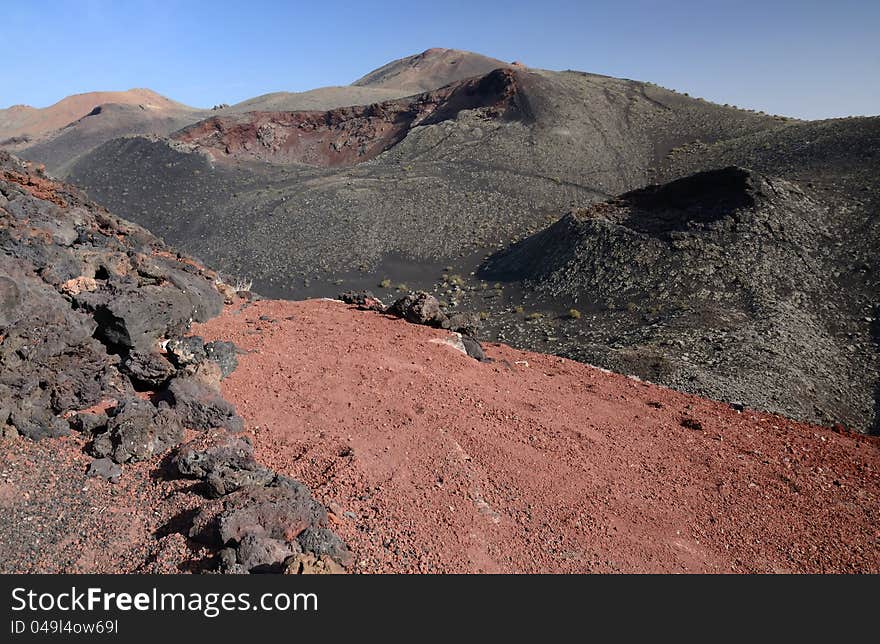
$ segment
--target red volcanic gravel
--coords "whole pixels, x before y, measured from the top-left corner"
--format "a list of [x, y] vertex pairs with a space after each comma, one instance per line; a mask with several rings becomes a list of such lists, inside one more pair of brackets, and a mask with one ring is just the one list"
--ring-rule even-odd
[[317, 498], [330, 506], [335, 530], [351, 544], [359, 572], [880, 572], [879, 440], [847, 434], [704, 400], [556, 357], [518, 351], [503, 345], [486, 346], [491, 363], [480, 363], [437, 341], [452, 335], [330, 301], [287, 302], [263, 301], [229, 308], [220, 317], [193, 330], [207, 339], [232, 340], [243, 351], [238, 369], [222, 383], [223, 392], [245, 418], [260, 462], [311, 485]]
[[36, 442], [21, 438], [0, 438], [0, 543], [0, 573], [180, 573], [198, 569], [202, 559], [210, 553], [200, 551], [180, 533], [186, 530], [192, 510], [204, 502], [204, 498], [192, 490], [195, 482], [188, 480], [166, 480], [157, 461], [124, 465], [119, 483], [113, 484], [101, 478], [86, 476], [92, 458], [83, 452], [85, 441], [78, 435], [60, 439], [46, 439]]

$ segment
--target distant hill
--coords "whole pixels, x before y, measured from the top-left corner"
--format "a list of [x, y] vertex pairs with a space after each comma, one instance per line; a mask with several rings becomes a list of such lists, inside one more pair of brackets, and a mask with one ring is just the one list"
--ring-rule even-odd
[[112, 139], [133, 135], [150, 135], [165, 136], [210, 114], [206, 112], [190, 110], [156, 110], [140, 105], [114, 104], [98, 105], [85, 116], [62, 128], [47, 135], [40, 141], [27, 147], [23, 154], [30, 160], [45, 164], [57, 177], [65, 175], [69, 165], [81, 155]]
[[43, 135], [59, 129], [87, 115], [98, 106], [106, 104], [116, 104], [141, 106], [143, 110], [155, 113], [177, 113], [197, 110], [167, 98], [149, 89], [131, 89], [126, 91], [97, 91], [69, 96], [50, 106], [42, 109], [19, 105], [0, 110], [0, 141], [11, 138], [26, 137], [33, 141], [39, 140]]

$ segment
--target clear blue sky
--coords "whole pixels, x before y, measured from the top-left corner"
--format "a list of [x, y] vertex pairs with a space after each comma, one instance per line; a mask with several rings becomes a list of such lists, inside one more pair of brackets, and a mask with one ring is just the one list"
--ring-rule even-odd
[[546, 69], [574, 69], [649, 81], [715, 101], [806, 118], [880, 113], [880, 0], [670, 0], [420, 1], [307, 2], [256, 0], [173, 1], [95, 0], [0, 0], [0, 55], [4, 64], [0, 89], [0, 107], [21, 103], [44, 107], [71, 93], [148, 87], [181, 102], [204, 107], [280, 90], [299, 91], [325, 85], [344, 85], [388, 61], [432, 47], [459, 48]]

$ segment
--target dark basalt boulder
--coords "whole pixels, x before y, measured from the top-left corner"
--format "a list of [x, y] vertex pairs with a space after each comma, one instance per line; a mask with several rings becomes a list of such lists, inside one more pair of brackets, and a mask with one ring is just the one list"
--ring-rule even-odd
[[184, 437], [183, 427], [177, 415], [166, 405], [157, 407], [150, 402], [135, 397], [121, 402], [107, 424], [107, 430], [95, 437], [92, 446], [92, 453], [98, 457], [109, 457], [117, 463], [146, 460], [181, 442]]
[[234, 435], [224, 430], [215, 430], [205, 436], [180, 446], [172, 458], [172, 464], [181, 475], [204, 480], [210, 497], [219, 497], [247, 486], [270, 484], [275, 478], [275, 473], [259, 464], [254, 458], [253, 447], [248, 436]]
[[165, 393], [184, 425], [192, 429], [205, 430], [221, 427], [234, 432], [242, 431], [244, 426], [243, 421], [237, 414], [234, 405], [225, 400], [218, 390], [192, 377], [174, 377], [169, 384]]
[[403, 318], [412, 323], [437, 327], [442, 327], [448, 318], [442, 310], [436, 297], [425, 292], [422, 291], [408, 294], [396, 301], [387, 309], [387, 313]]
[[205, 352], [208, 359], [217, 363], [221, 369], [222, 379], [227, 377], [238, 367], [237, 349], [234, 343], [225, 341], [214, 341], [205, 344]]

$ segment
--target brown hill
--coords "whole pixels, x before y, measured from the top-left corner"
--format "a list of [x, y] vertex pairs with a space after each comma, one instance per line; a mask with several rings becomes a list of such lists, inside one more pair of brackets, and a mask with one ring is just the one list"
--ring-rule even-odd
[[69, 96], [46, 108], [39, 109], [28, 106], [16, 106], [0, 111], [0, 141], [15, 137], [27, 137], [32, 141], [48, 133], [59, 129], [87, 115], [99, 105], [108, 104], [140, 105], [146, 110], [157, 112], [187, 111], [193, 109], [164, 97], [149, 89], [131, 89], [126, 91], [109, 91], [91, 92]]
[[414, 93], [432, 90], [460, 80], [486, 74], [495, 69], [512, 66], [502, 61], [471, 52], [452, 49], [432, 48], [418, 54], [393, 61], [369, 73], [356, 81], [352, 85], [379, 88], [397, 88], [409, 90]]
[[54, 176], [65, 177], [69, 166], [80, 156], [113, 139], [133, 135], [148, 135], [165, 136], [208, 115], [208, 111], [192, 110], [188, 108], [175, 109], [154, 109], [141, 104], [112, 104], [98, 105], [86, 115], [60, 129], [46, 134], [37, 143], [4, 146], [36, 163], [43, 163]]

